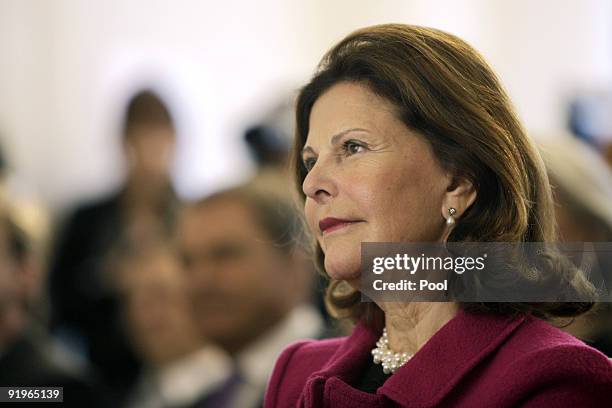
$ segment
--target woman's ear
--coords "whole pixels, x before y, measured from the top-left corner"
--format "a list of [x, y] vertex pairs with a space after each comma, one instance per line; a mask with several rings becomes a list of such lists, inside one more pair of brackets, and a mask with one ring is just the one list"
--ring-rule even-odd
[[476, 198], [477, 194], [476, 190], [471, 181], [464, 177], [452, 177], [450, 183], [444, 196], [441, 209], [443, 218], [447, 220], [450, 214], [449, 209], [454, 207], [455, 211], [453, 215], [454, 219], [459, 219], [464, 212], [473, 204]]

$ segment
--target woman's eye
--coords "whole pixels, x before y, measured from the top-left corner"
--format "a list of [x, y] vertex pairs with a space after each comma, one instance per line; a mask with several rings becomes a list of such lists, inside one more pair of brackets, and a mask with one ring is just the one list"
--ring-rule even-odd
[[314, 166], [316, 162], [316, 159], [314, 158], [307, 158], [303, 160], [303, 164], [306, 170], [306, 171], [310, 171]]
[[364, 149], [364, 146], [354, 141], [348, 141], [343, 144], [344, 151], [350, 155], [354, 154], [359, 153]]

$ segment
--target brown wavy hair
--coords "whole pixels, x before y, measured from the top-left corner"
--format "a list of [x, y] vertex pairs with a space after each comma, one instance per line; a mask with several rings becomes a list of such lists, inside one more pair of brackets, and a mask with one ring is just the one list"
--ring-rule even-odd
[[[387, 24], [364, 28], [351, 33], [325, 54], [310, 82], [301, 89], [296, 104], [296, 132], [291, 163], [301, 204], [305, 201], [302, 185], [307, 173], [300, 156], [308, 134], [311, 109], [318, 98], [333, 85], [345, 81], [361, 83], [394, 105], [398, 116], [408, 128], [418, 132], [429, 142], [438, 161], [444, 169], [471, 181], [477, 191], [476, 202], [460, 217], [447, 241], [504, 242], [551, 242], [557, 238], [551, 189], [542, 160], [520, 123], [508, 97], [495, 74], [478, 52], [458, 37], [436, 29], [400, 24]], [[375, 304], [361, 301], [360, 294], [343, 281], [331, 280], [326, 293], [326, 303], [332, 315], [339, 318], [365, 319], [380, 318], [382, 312]], [[514, 303], [463, 303], [461, 307], [500, 313], [531, 312], [544, 318], [576, 316], [589, 310], [594, 303], [549, 302], [536, 304]], [[579, 271], [559, 256], [552, 254], [546, 267], [572, 287], [576, 294], [589, 295], [592, 288], [581, 276]], [[318, 244], [312, 240], [317, 268], [325, 275], [323, 252]]]

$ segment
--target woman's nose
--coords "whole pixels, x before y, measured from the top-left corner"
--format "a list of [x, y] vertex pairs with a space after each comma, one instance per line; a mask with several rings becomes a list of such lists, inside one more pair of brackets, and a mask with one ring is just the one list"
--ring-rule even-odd
[[303, 182], [302, 189], [305, 195], [320, 204], [323, 204], [336, 195], [338, 190], [337, 183], [328, 167], [319, 159], [307, 174]]

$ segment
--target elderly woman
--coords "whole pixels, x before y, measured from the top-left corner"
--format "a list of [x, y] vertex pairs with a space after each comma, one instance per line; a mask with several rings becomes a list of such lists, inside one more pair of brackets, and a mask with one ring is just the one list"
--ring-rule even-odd
[[[352, 318], [357, 324], [350, 336], [331, 340], [297, 342], [286, 349], [279, 358], [269, 384], [265, 407], [418, 407], [441, 406], [481, 407], [540, 406], [603, 406], [612, 401], [612, 366], [605, 356], [545, 321], [560, 316], [574, 316], [589, 310], [591, 303], [554, 303], [360, 302], [360, 247], [362, 242], [546, 242], [555, 240], [554, 214], [549, 184], [540, 157], [523, 130], [497, 78], [478, 53], [462, 40], [438, 30], [404, 25], [383, 25], [361, 29], [349, 35], [326, 54], [312, 80], [301, 90], [296, 107], [297, 122], [294, 168], [303, 203], [306, 222], [315, 242], [318, 267], [331, 278], [326, 303], [337, 317]], [[397, 363], [382, 371], [380, 353], [394, 356]], [[571, 275], [562, 262], [553, 262], [560, 276]], [[575, 293], [588, 290], [588, 285], [576, 284]]]

